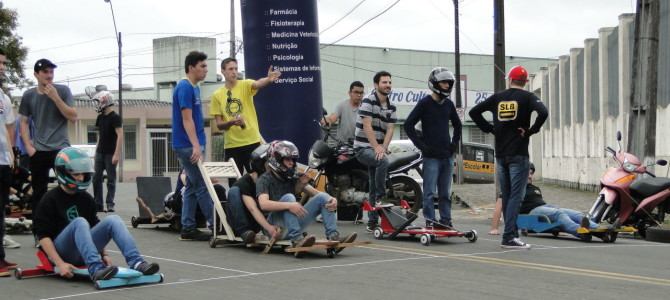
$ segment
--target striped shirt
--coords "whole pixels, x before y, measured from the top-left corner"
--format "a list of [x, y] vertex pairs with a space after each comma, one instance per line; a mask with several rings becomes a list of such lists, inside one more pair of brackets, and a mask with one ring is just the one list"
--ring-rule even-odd
[[378, 144], [383, 144], [385, 135], [389, 124], [394, 124], [396, 121], [396, 107], [392, 105], [388, 102], [382, 105], [377, 98], [376, 91], [373, 91], [370, 95], [363, 99], [362, 103], [358, 111], [358, 115], [356, 121], [356, 125], [354, 145], [355, 148], [372, 148], [371, 144], [370, 144], [363, 128], [363, 117], [370, 117], [373, 131]]

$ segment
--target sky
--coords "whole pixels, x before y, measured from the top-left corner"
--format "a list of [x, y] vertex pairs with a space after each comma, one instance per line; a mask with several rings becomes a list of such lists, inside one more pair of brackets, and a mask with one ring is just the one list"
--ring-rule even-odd
[[[4, 7], [17, 10], [19, 24], [17, 31], [29, 49], [28, 57], [24, 64], [27, 76], [32, 78], [34, 62], [40, 58], [48, 58], [58, 65], [55, 81], [69, 85], [73, 93], [82, 93], [86, 86], [104, 84], [113, 89], [117, 84], [117, 46], [109, 3], [102, 0], [2, 0]], [[371, 21], [337, 44], [454, 52], [454, 34], [453, 1], [441, 0], [317, 0], [319, 25], [320, 30], [328, 29], [320, 35], [320, 43], [331, 43], [346, 35], [369, 19], [393, 5], [388, 11]], [[136, 88], [152, 86], [152, 39], [176, 35], [191, 35], [217, 38], [217, 60], [228, 57], [230, 34], [230, 0], [191, 0], [187, 1], [151, 0], [112, 0], [117, 26], [123, 37], [123, 81]], [[569, 53], [570, 48], [583, 47], [584, 39], [598, 37], [598, 28], [618, 26], [618, 15], [635, 12], [635, 0], [506, 0], [505, 5], [505, 23], [506, 55], [531, 57], [554, 58]], [[460, 0], [460, 50], [464, 53], [493, 54], [493, 0]], [[236, 0], [236, 40], [243, 40], [240, 0]], [[334, 26], [329, 27], [357, 6], [359, 6]], [[210, 67], [210, 72], [220, 72], [217, 67]]]

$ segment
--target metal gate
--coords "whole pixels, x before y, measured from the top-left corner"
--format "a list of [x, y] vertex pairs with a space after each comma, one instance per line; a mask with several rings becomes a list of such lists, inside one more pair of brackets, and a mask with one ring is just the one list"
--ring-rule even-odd
[[176, 175], [180, 169], [176, 155], [172, 148], [172, 133], [170, 129], [147, 129], [147, 131], [149, 138], [147, 142], [148, 156], [148, 167], [150, 171], [150, 176], [165, 176]]

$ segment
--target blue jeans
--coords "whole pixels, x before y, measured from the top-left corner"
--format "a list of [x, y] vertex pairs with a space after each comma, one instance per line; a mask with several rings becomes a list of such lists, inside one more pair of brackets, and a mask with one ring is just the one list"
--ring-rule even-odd
[[[198, 205], [210, 225], [213, 224], [212, 213], [213, 215], [213, 203], [202, 176], [197, 164], [192, 163], [190, 159], [193, 150], [192, 146], [187, 148], [178, 148], [174, 149], [180, 164], [187, 176], [187, 181], [183, 195], [183, 202], [181, 215], [182, 231], [196, 229], [196, 223], [195, 216]], [[202, 156], [204, 156], [205, 150], [201, 144]]]
[[113, 240], [122, 253], [127, 263], [131, 268], [139, 262], [144, 261], [137, 248], [134, 240], [121, 218], [117, 215], [111, 215], [104, 218], [92, 228], [86, 219], [82, 217], [78, 217], [71, 221], [64, 229], [53, 241], [57, 252], [65, 262], [75, 265], [75, 266], [85, 264], [91, 276], [96, 271], [104, 267], [100, 253], [111, 240]]
[[228, 216], [228, 221], [231, 225], [236, 236], [239, 236], [243, 233], [250, 230], [257, 232], [260, 230], [260, 226], [250, 214], [244, 203], [240, 190], [237, 186], [234, 186], [229, 189], [227, 198], [231, 216]]
[[434, 199], [436, 188], [438, 196], [438, 208], [440, 215], [439, 223], [447, 225], [451, 223], [451, 204], [450, 193], [453, 171], [453, 158], [441, 159], [429, 158], [425, 158], [423, 162], [423, 212], [424, 218], [428, 221], [435, 221]]
[[[333, 233], [337, 232], [336, 217], [335, 213], [328, 210], [325, 205], [332, 196], [322, 192], [309, 199], [304, 206], [307, 213], [306, 217], [300, 218], [287, 210], [281, 211], [271, 212], [268, 217], [268, 222], [273, 225], [279, 226], [283, 228], [283, 232], [282, 237], [287, 238], [293, 241], [301, 239], [303, 230], [310, 224], [315, 221], [316, 217], [320, 214], [322, 214], [326, 237], [330, 237]], [[296, 197], [292, 194], [286, 194], [281, 197], [280, 202], [296, 202]]]
[[[570, 209], [562, 208], [557, 207], [552, 205], [543, 205], [535, 208], [530, 211], [528, 215], [544, 215], [548, 217], [551, 222], [559, 224], [562, 230], [575, 236], [577, 236], [577, 230], [580, 226], [584, 214], [578, 211]], [[598, 228], [598, 225], [592, 221], [589, 220], [590, 224], [590, 229]]]
[[504, 232], [502, 236], [502, 241], [506, 242], [519, 237], [517, 225], [516, 225], [522, 199], [525, 197], [525, 193], [529, 172], [529, 158], [526, 156], [517, 156], [500, 157], [496, 159], [496, 171], [502, 197], [502, 209], [504, 216]]
[[[385, 184], [388, 171], [388, 158], [386, 155], [380, 160], [376, 160], [376, 154], [373, 148], [365, 148], [359, 150], [356, 155], [357, 158], [360, 163], [368, 167], [369, 181], [369, 203], [374, 206], [376, 201], [382, 199], [386, 192], [386, 184]], [[377, 223], [378, 219], [377, 213], [373, 211], [368, 213], [369, 222], [373, 223]]]

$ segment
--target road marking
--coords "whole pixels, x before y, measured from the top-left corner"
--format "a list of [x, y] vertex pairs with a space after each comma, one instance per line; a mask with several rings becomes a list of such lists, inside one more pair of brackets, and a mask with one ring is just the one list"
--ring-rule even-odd
[[[221, 270], [230, 271], [247, 274], [255, 274], [252, 272], [250, 272], [234, 269], [220, 267], [208, 265], [206, 265], [190, 262], [179, 260], [170, 259], [166, 258], [151, 256], [146, 255], [142, 255], [143, 257], [173, 262], [190, 265], [215, 269]], [[121, 252], [113, 250], [106, 250], [106, 251], [115, 253], [120, 254]]]

